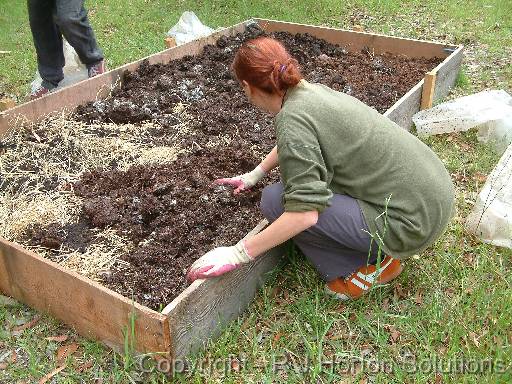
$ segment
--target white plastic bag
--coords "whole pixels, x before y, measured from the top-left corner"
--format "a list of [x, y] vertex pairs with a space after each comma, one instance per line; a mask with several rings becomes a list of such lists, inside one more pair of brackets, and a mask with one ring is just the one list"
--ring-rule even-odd
[[167, 35], [173, 37], [175, 40], [177, 45], [181, 45], [196, 39], [208, 36], [215, 31], [211, 28], [204, 25], [195, 14], [194, 12], [189, 11], [185, 11], [181, 16], [177, 24], [172, 27], [168, 32]]
[[502, 156], [498, 163], [491, 173], [478, 196], [476, 203], [466, 222], [466, 227], [468, 231], [475, 234], [485, 242], [495, 245], [512, 248], [512, 145], [510, 145]]
[[[65, 65], [63, 69], [64, 75], [64, 79], [58, 84], [57, 90], [66, 86], [88, 78], [87, 67], [80, 60], [77, 53], [71, 45], [63, 38], [63, 50], [65, 61]], [[38, 71], [36, 71], [35, 77], [31, 84], [31, 90], [33, 91], [38, 88], [41, 84], [42, 80], [40, 75]]]
[[412, 118], [419, 135], [427, 135], [462, 131], [466, 131], [476, 126], [479, 130], [478, 137], [480, 141], [492, 143], [501, 154], [512, 141], [512, 97], [506, 92], [502, 90], [494, 90], [481, 92], [444, 103], [430, 109], [419, 111]]

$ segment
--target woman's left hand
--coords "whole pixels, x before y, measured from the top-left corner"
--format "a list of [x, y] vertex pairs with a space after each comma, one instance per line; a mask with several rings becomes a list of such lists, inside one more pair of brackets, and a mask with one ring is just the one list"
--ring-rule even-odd
[[190, 283], [197, 279], [219, 276], [236, 268], [241, 264], [249, 262], [252, 260], [244, 246], [243, 241], [239, 241], [235, 246], [227, 247], [218, 247], [206, 253], [192, 264], [187, 273], [187, 279]]

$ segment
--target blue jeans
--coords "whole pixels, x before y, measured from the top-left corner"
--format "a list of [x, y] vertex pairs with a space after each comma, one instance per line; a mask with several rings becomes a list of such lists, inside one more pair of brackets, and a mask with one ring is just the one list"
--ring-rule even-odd
[[96, 41], [94, 33], [89, 22], [83, 0], [27, 0], [28, 11], [31, 30], [37, 55], [38, 69], [43, 81], [43, 86], [50, 88], [56, 87], [64, 77], [63, 70], [65, 63], [63, 52], [63, 42], [62, 37], [63, 35], [77, 53], [81, 61], [89, 67], [103, 60], [103, 54]]
[[[370, 264], [375, 264], [378, 256], [378, 245], [376, 241], [371, 241], [368, 228], [363, 216], [357, 200], [347, 195], [334, 194], [330, 205], [319, 216], [317, 224], [294, 237], [293, 241], [315, 267], [325, 281], [329, 281], [339, 277], [346, 277], [361, 267]], [[281, 183], [277, 183], [265, 187], [262, 193], [260, 208], [264, 216], [271, 222], [275, 221], [284, 211], [282, 201], [283, 187]], [[385, 257], [382, 252], [381, 258]]]

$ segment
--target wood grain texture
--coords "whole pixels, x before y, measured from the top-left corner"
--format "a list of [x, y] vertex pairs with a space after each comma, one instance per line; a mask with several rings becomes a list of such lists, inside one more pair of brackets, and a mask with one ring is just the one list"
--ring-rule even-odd
[[112, 347], [122, 350], [124, 341], [123, 330], [128, 329], [130, 316], [135, 315], [135, 350], [142, 352], [170, 352], [170, 336], [167, 317], [134, 302], [108, 289], [93, 281], [66, 269], [29, 251], [25, 250], [16, 244], [0, 239], [0, 292], [43, 312], [48, 313], [76, 329], [81, 335], [96, 339]]
[[436, 82], [434, 90], [433, 103], [438, 102], [448, 95], [450, 90], [456, 82], [459, 73], [463, 58], [464, 46], [459, 46], [454, 52], [441, 63], [438, 66], [435, 70], [436, 76]]
[[[172, 352], [176, 358], [182, 358], [201, 349], [208, 340], [217, 337], [221, 332], [224, 326], [237, 317], [244, 311], [253, 299], [260, 287], [265, 283], [269, 272], [279, 265], [283, 258], [286, 248], [286, 244], [269, 251], [257, 258], [252, 262], [244, 265], [231, 272], [216, 278], [196, 280], [161, 312], [169, 316], [170, 333], [173, 341]], [[245, 238], [253, 236], [264, 228], [269, 223], [263, 219]]]
[[433, 71], [427, 73], [424, 78], [422, 89], [422, 92], [420, 108], [421, 110], [430, 108], [432, 107], [435, 87], [436, 79], [436, 73]]
[[246, 264], [231, 272], [215, 278], [201, 280], [197, 280], [170, 304], [162, 313], [167, 313], [169, 318], [170, 333], [173, 341], [172, 346], [172, 354], [177, 358], [182, 358], [203, 348], [207, 341], [217, 337], [228, 323], [239, 316], [248, 306], [255, 296], [258, 290], [265, 282], [268, 276], [268, 272], [275, 268], [283, 258], [285, 251], [285, 246], [280, 246], [269, 251], [259, 257], [253, 262]]
[[410, 130], [412, 123], [412, 116], [419, 111], [421, 100], [423, 80], [418, 83], [389, 109], [383, 114], [406, 130]]

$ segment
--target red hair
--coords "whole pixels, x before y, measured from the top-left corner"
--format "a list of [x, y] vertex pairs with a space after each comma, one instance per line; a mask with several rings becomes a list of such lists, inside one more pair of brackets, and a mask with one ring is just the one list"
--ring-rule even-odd
[[280, 42], [274, 39], [267, 37], [259, 37], [245, 42], [236, 53], [232, 66], [233, 71], [240, 82], [244, 80], [252, 86], [260, 89], [268, 93], [283, 93], [289, 88], [297, 85], [303, 77], [299, 70], [297, 60], [293, 59]]

